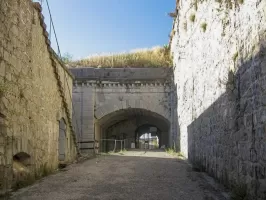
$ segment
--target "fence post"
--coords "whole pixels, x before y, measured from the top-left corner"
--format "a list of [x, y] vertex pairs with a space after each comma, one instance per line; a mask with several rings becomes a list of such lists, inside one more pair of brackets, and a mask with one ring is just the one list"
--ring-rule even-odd
[[115, 143], [113, 152], [115, 152], [116, 146], [116, 141], [115, 139]]

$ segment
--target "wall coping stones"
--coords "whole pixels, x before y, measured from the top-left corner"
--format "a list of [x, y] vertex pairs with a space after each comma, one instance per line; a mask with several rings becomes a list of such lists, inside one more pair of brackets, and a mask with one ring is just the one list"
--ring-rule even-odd
[[49, 35], [46, 29], [47, 27], [47, 26], [44, 21], [44, 17], [42, 13], [42, 8], [40, 4], [41, 3], [35, 2], [31, 2], [33, 1], [29, 0], [32, 4], [34, 8], [38, 11], [39, 14], [40, 24], [42, 26], [43, 30], [43, 36], [45, 37], [45, 41], [47, 45], [48, 51], [53, 58], [60, 63], [61, 67], [65, 70], [72, 79], [74, 79], [74, 77], [73, 75], [61, 60], [55, 52], [51, 46], [51, 43], [49, 39]]
[[31, 2], [33, 6], [37, 11], [39, 16], [40, 22], [40, 24], [43, 29], [43, 36], [45, 37], [45, 41], [47, 45], [48, 53], [49, 51], [51, 63], [54, 69], [54, 73], [57, 80], [58, 87], [59, 91], [61, 94], [63, 106], [65, 108], [65, 112], [67, 117], [67, 119], [72, 135], [75, 146], [78, 153], [78, 148], [76, 140], [76, 136], [72, 123], [72, 116], [70, 116], [69, 106], [68, 105], [64, 92], [63, 88], [58, 71], [56, 62], [59, 62], [60, 65], [69, 76], [73, 80], [74, 77], [54, 51], [50, 45], [51, 45], [51, 43], [48, 37], [49, 35], [47, 31], [46, 30], [46, 25], [44, 21], [44, 17], [42, 13], [41, 14], [42, 9], [40, 4], [37, 2]]
[[76, 80], [93, 80], [102, 81], [123, 82], [137, 82], [135, 81], [141, 82], [145, 81], [160, 82], [171, 81], [171, 78], [173, 74], [173, 72], [172, 68], [70, 68], [70, 70], [74, 75]]
[[83, 86], [83, 87], [87, 86], [88, 87], [96, 87], [94, 86], [103, 87], [139, 87], [157, 87], [155, 86], [163, 87], [167, 87], [171, 86], [171, 83], [169, 82], [160, 82], [156, 81], [152, 82], [139, 82], [139, 81], [132, 83], [118, 82], [104, 81], [100, 82], [96, 81], [85, 81], [87, 80], [81, 81], [76, 81], [78, 80], [74, 81], [74, 87], [76, 87], [79, 85]]

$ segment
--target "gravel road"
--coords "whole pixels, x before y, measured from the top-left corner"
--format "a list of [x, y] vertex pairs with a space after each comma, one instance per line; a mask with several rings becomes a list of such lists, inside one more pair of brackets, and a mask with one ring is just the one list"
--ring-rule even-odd
[[210, 197], [207, 190], [208, 186], [204, 185], [198, 176], [197, 172], [192, 171], [186, 161], [172, 157], [162, 151], [128, 151], [120, 154], [108, 155], [102, 155], [96, 158], [68, 166], [65, 170], [49, 176], [39, 181], [33, 185], [19, 190], [13, 193], [10, 200], [121, 200], [195, 200], [218, 199]]

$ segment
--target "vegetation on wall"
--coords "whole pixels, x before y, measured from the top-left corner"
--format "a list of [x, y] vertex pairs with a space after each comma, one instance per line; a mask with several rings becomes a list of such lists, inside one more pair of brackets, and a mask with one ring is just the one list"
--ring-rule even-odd
[[69, 53], [65, 53], [61, 58], [63, 63], [66, 64], [70, 63], [73, 59], [73, 56]]
[[133, 68], [149, 67], [153, 68], [160, 67], [172, 67], [172, 59], [170, 55], [170, 49], [169, 45], [165, 45], [164, 47], [156, 47], [149, 49], [142, 49], [134, 52], [117, 54], [113, 55], [95, 56], [80, 60], [69, 63], [70, 67], [89, 67], [110, 68], [114, 68], [135, 67]]
[[205, 32], [207, 28], [207, 23], [205, 22], [201, 24], [201, 29], [202, 27], [203, 32]]
[[238, 52], [234, 53], [234, 54], [232, 58], [235, 63], [238, 57]]
[[187, 29], [187, 22], [184, 22], [183, 24], [183, 28], [185, 31], [186, 33]]
[[194, 8], [197, 12], [198, 8], [198, 0], [194, 0], [193, 5]]
[[[223, 29], [222, 36], [226, 35], [225, 34], [225, 29], [228, 24], [229, 23], [227, 17], [228, 19], [228, 14], [229, 10], [234, 9], [232, 8], [237, 8], [242, 4], [244, 3], [244, 0], [214, 0], [219, 4], [219, 8], [216, 9], [218, 12], [225, 11], [225, 17], [226, 18], [222, 19]], [[194, 0], [193, 2], [192, 0], [192, 5], [190, 6], [194, 7], [195, 11], [199, 10], [198, 9], [198, 4], [201, 3], [208, 1], [206, 0]], [[202, 29], [205, 33], [207, 25], [206, 23], [202, 23], [201, 26]], [[194, 22], [195, 20], [195, 15], [194, 13], [190, 15], [190, 21]]]
[[[233, 9], [233, 7], [238, 7], [239, 5], [244, 3], [244, 0], [214, 0], [221, 5], [219, 6], [221, 7], [225, 6], [224, 7], [229, 9]], [[194, 2], [192, 3], [196, 11], [198, 7], [198, 3], [201, 3], [208, 0], [194, 0]]]
[[[245, 0], [215, 0], [215, 2], [219, 4], [219, 8], [216, 8], [217, 11], [220, 12], [224, 11], [225, 12], [225, 16], [222, 20], [222, 24], [223, 28], [221, 35], [221, 36], [225, 36], [225, 32], [226, 28], [229, 23], [229, 21], [228, 16], [231, 9], [239, 8], [242, 3], [243, 5], [244, 1]], [[195, 10], [190, 14], [189, 19], [193, 24], [196, 20], [196, 15], [200, 4], [201, 4], [204, 2], [211, 2], [208, 0], [192, 0], [190, 6], [189, 10], [187, 12], [192, 9]], [[176, 6], [177, 4], [177, 8], [175, 12], [168, 13], [168, 15], [176, 20], [176, 18], [178, 18], [179, 1], [177, 1]], [[207, 23], [205, 22], [198, 22], [202, 24], [200, 24], [200, 28], [201, 28], [203, 32], [205, 32], [207, 28]], [[187, 21], [186, 21], [182, 23], [181, 26], [185, 32], [187, 32], [188, 26], [188, 25]], [[170, 35], [170, 43], [173, 36], [174, 35]], [[199, 21], [201, 21], [200, 18]]]
[[190, 15], [190, 21], [193, 22], [195, 21], [195, 14], [194, 13]]

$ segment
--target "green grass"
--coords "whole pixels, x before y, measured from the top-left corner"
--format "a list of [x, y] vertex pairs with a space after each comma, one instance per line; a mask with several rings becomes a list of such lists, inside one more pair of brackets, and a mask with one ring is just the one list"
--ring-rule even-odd
[[110, 68], [117, 68], [132, 67], [136, 68], [149, 67], [153, 68], [160, 67], [172, 67], [172, 59], [170, 55], [170, 47], [167, 45], [163, 47], [156, 47], [149, 49], [141, 49], [131, 52], [127, 53], [123, 53], [112, 55], [111, 54], [102, 56], [94, 56], [76, 61], [71, 62], [68, 64], [72, 67], [87, 67]]
[[165, 149], [166, 153], [168, 153], [170, 155], [177, 157], [183, 157], [184, 159], [184, 155], [180, 152], [176, 152], [173, 148], [167, 148]]

